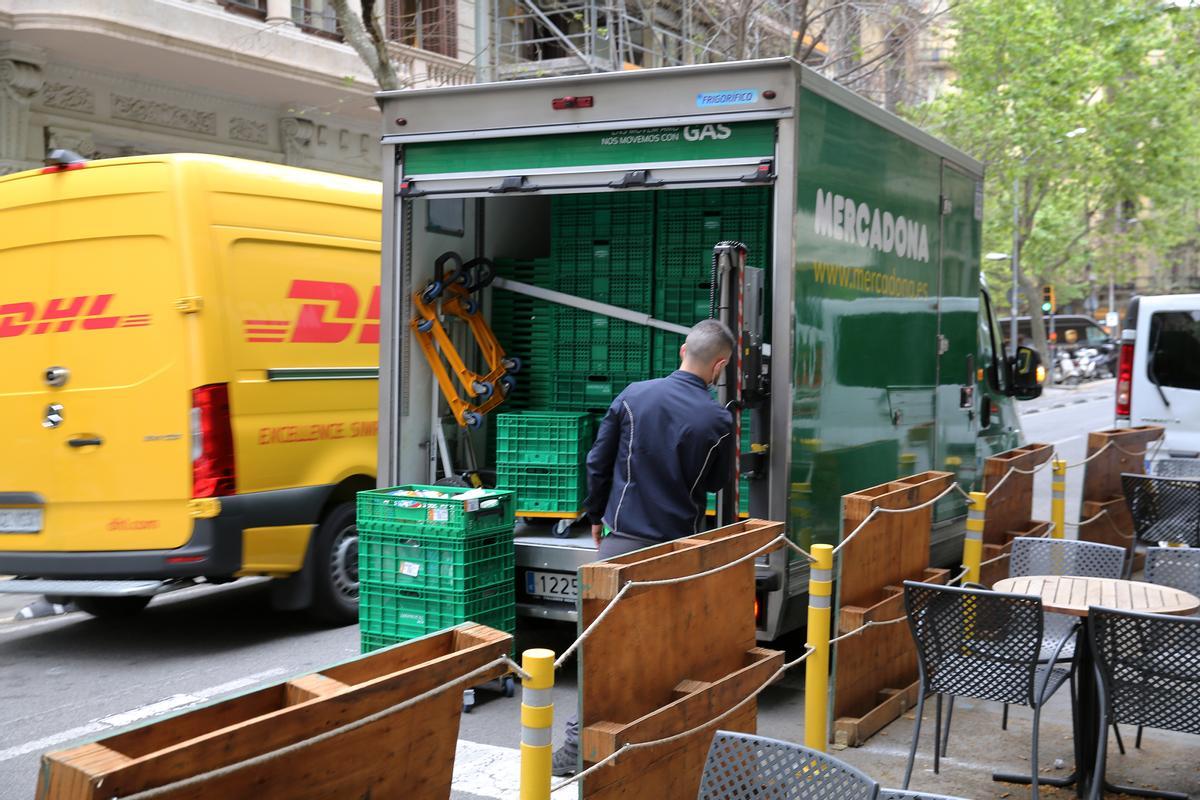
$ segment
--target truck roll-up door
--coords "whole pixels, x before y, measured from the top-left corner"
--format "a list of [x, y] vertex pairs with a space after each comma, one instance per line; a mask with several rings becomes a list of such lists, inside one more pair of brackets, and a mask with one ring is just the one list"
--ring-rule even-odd
[[772, 182], [774, 178], [775, 120], [587, 131], [533, 136], [467, 140], [415, 142], [404, 145], [402, 153], [403, 175], [398, 194], [408, 197], [435, 196], [451, 197], [545, 192], [590, 192], [625, 189], [729, 185]]

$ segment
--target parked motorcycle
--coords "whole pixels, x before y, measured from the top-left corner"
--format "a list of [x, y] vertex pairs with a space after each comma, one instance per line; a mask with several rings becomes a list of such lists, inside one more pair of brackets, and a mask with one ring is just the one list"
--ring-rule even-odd
[[1100, 377], [1102, 358], [1100, 353], [1097, 349], [1089, 347], [1083, 347], [1076, 350], [1073, 356], [1076, 368], [1080, 371], [1081, 381], [1091, 381]]
[[1061, 384], [1072, 385], [1076, 385], [1082, 381], [1082, 374], [1071, 355], [1071, 354], [1064, 349], [1058, 349], [1055, 359], [1055, 382]]

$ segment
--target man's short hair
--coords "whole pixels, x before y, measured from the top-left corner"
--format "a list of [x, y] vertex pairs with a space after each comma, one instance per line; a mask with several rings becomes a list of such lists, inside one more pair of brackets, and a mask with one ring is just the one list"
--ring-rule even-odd
[[734, 337], [727, 325], [717, 319], [706, 319], [696, 324], [686, 336], [687, 357], [708, 365], [731, 355], [736, 345]]

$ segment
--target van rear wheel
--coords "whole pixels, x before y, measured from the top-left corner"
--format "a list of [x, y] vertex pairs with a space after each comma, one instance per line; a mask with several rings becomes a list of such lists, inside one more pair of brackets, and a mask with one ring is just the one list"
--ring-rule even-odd
[[122, 596], [120, 597], [74, 597], [74, 603], [79, 609], [97, 618], [108, 619], [130, 618], [136, 616], [147, 606], [151, 599], [147, 596]]
[[323, 622], [338, 625], [350, 624], [358, 621], [359, 586], [358, 563], [358, 536], [356, 522], [356, 507], [353, 501], [335, 506], [316, 529], [314, 547], [314, 563], [316, 568], [313, 603], [309, 611], [315, 618]]

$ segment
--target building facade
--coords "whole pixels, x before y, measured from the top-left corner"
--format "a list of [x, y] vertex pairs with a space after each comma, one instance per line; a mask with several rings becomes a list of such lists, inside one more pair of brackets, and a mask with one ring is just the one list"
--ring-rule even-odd
[[[341, 40], [332, 10], [324, 0], [0, 0], [0, 175], [39, 166], [50, 148], [67, 148], [89, 158], [168, 152], [205, 152], [283, 163], [372, 178], [379, 177], [379, 112], [373, 100], [374, 80], [355, 52]], [[413, 87], [474, 82], [476, 10], [474, 0], [391, 0], [377, 3], [401, 79]]]

